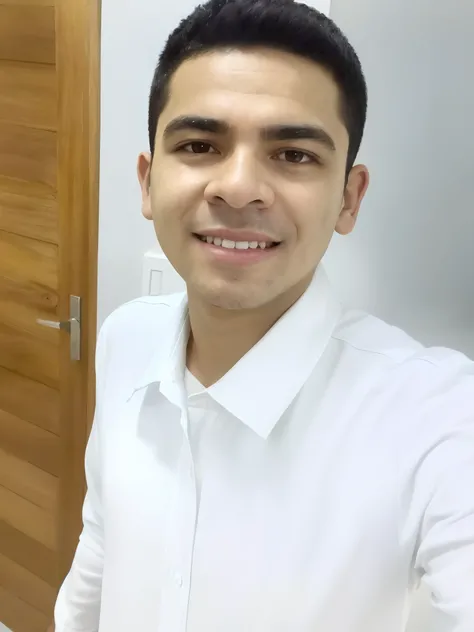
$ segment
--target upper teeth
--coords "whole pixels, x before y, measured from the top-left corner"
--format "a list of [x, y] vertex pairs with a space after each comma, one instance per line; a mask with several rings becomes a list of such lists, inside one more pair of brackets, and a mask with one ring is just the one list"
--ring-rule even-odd
[[264, 249], [268, 247], [272, 246], [272, 242], [242, 241], [234, 241], [226, 239], [222, 239], [218, 237], [206, 236], [200, 236], [200, 239], [208, 243], [225, 248], [230, 249], [238, 249], [242, 250], [251, 249], [255, 249], [259, 248]]

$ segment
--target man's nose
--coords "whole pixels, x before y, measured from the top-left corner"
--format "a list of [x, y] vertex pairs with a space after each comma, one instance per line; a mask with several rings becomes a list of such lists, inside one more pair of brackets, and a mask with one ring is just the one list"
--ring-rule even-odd
[[274, 192], [265, 175], [263, 167], [258, 163], [258, 159], [248, 151], [236, 152], [218, 165], [205, 191], [205, 198], [210, 203], [224, 203], [235, 209], [243, 209], [250, 206], [265, 208], [270, 207], [274, 201]]

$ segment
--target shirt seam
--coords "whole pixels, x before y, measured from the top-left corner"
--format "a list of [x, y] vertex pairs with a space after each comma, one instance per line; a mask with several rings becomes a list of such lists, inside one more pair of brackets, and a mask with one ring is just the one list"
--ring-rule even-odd
[[397, 364], [402, 364], [409, 359], [413, 359], [424, 362], [430, 365], [436, 367], [440, 369], [441, 363], [434, 360], [425, 356], [418, 356], [414, 353], [411, 354], [402, 359], [398, 359], [392, 355], [390, 353], [367, 348], [361, 345], [357, 345], [347, 339], [337, 335], [332, 334], [333, 339], [344, 343], [348, 345], [355, 350], [364, 352], [390, 359]]

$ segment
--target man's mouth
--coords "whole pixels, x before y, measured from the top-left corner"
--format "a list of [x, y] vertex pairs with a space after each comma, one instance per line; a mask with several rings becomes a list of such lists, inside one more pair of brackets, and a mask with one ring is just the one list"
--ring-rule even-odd
[[194, 237], [210, 245], [212, 245], [226, 249], [233, 250], [263, 250], [277, 247], [281, 242], [265, 241], [235, 241], [218, 237], [209, 236], [194, 234]]

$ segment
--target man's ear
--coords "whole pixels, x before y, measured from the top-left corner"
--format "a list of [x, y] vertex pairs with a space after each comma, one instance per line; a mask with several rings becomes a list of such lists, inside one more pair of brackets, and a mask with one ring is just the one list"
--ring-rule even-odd
[[152, 158], [151, 154], [148, 151], [140, 154], [138, 158], [137, 171], [139, 181], [142, 194], [142, 214], [146, 219], [151, 220], [152, 218], [152, 212], [150, 194], [150, 181]]
[[344, 235], [351, 233], [355, 226], [358, 216], [361, 204], [369, 185], [369, 173], [367, 168], [363, 165], [358, 165], [353, 167], [349, 175], [347, 183], [345, 188], [343, 205], [335, 229], [339, 234]]

